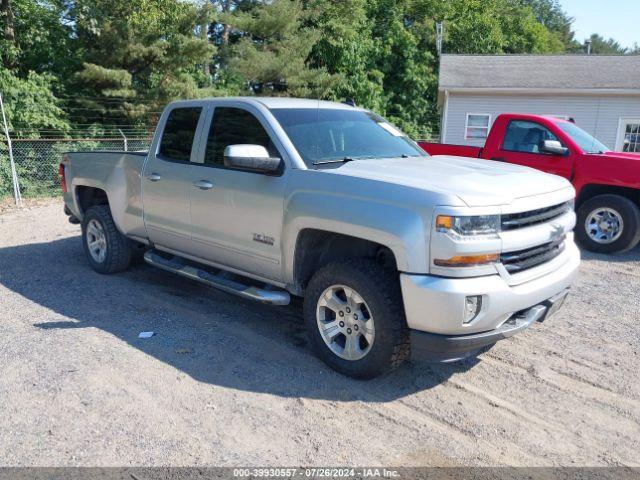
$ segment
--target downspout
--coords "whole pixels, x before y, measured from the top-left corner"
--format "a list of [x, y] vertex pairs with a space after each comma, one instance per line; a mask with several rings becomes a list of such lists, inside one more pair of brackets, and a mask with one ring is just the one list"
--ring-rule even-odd
[[446, 136], [447, 128], [448, 114], [449, 94], [449, 90], [445, 90], [444, 95], [445, 97], [443, 109], [442, 126], [441, 139], [441, 143], [446, 143]]

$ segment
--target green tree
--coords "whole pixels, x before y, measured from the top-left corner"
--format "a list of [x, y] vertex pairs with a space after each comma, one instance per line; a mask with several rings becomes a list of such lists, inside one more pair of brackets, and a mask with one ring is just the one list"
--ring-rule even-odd
[[572, 26], [574, 18], [570, 17], [561, 7], [559, 0], [521, 0], [522, 4], [528, 7], [532, 10], [537, 21], [558, 38], [562, 43], [567, 52], [574, 52], [579, 50], [582, 46], [574, 39], [575, 35]]
[[[69, 129], [64, 113], [57, 105], [56, 99], [52, 93], [52, 85], [55, 81], [51, 75], [32, 72], [28, 73], [25, 78], [20, 78], [6, 68], [0, 66], [0, 91], [2, 95], [9, 127], [10, 135], [17, 136], [39, 137], [42, 129], [52, 129], [63, 132]], [[16, 159], [19, 178], [25, 179], [21, 186], [25, 195], [35, 194], [37, 190], [37, 172], [33, 171], [39, 168], [40, 163], [23, 161], [26, 154], [32, 157], [38, 154], [31, 148], [28, 152], [22, 151], [23, 155], [18, 155]], [[9, 167], [7, 145], [4, 140], [4, 131], [0, 127], [0, 185], [0, 198], [12, 194], [12, 188], [11, 171]], [[53, 161], [46, 164], [45, 168], [53, 172], [53, 164], [59, 161], [60, 156], [58, 154]]]
[[296, 0], [275, 0], [257, 5], [247, 11], [237, 9], [222, 16], [222, 21], [238, 33], [240, 39], [230, 47], [231, 57], [228, 64], [230, 72], [243, 80], [255, 93], [311, 97], [325, 96], [335, 79], [323, 66], [311, 67], [307, 62], [313, 47], [320, 37], [319, 33], [303, 25], [306, 13], [300, 1]]
[[40, 129], [68, 130], [69, 125], [65, 118], [65, 113], [57, 104], [57, 100], [52, 92], [53, 85], [56, 81], [52, 75], [29, 72], [25, 78], [20, 78], [10, 70], [0, 67], [0, 93], [2, 93], [9, 125], [12, 131], [19, 130], [23, 135], [37, 136]]
[[77, 102], [95, 115], [97, 111], [110, 119], [122, 118], [128, 121], [146, 118], [150, 111], [154, 111], [169, 100], [202, 96], [210, 93], [211, 81], [202, 75], [202, 65], [209, 64], [215, 50], [206, 37], [196, 35], [197, 30], [213, 18], [213, 11], [209, 6], [174, 0], [113, 0], [106, 2], [99, 0], [77, 0], [67, 3], [68, 15], [74, 27], [75, 41], [85, 60], [80, 70], [75, 76], [72, 85], [85, 99]]
[[628, 52], [626, 48], [620, 45], [615, 39], [611, 38], [607, 39], [595, 33], [586, 40], [591, 42], [591, 54], [624, 54]]

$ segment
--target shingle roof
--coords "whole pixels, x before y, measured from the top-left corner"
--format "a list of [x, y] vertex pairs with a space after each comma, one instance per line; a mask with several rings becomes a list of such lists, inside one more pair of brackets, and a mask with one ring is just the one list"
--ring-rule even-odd
[[460, 88], [504, 88], [580, 89], [640, 89], [640, 55], [623, 55], [611, 56], [589, 55], [442, 55], [440, 63], [439, 86], [440, 90]]

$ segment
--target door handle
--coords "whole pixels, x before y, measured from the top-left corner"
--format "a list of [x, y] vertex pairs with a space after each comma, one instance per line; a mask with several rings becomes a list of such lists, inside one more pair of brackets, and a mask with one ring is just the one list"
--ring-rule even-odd
[[201, 180], [193, 183], [194, 186], [202, 190], [208, 190], [213, 188], [213, 183], [207, 180]]
[[156, 173], [152, 173], [147, 176], [147, 179], [152, 182], [156, 182], [160, 180], [161, 178], [162, 177], [158, 174]]

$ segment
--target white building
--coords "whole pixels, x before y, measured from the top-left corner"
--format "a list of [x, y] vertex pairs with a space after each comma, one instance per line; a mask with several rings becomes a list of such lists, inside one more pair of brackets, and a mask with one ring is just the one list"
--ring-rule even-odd
[[501, 113], [525, 113], [573, 118], [577, 125], [592, 134], [613, 150], [640, 152], [640, 55], [617, 56], [581, 55], [443, 55], [440, 62], [439, 85], [439, 103], [442, 109], [441, 142], [482, 146], [488, 130], [496, 116]]

